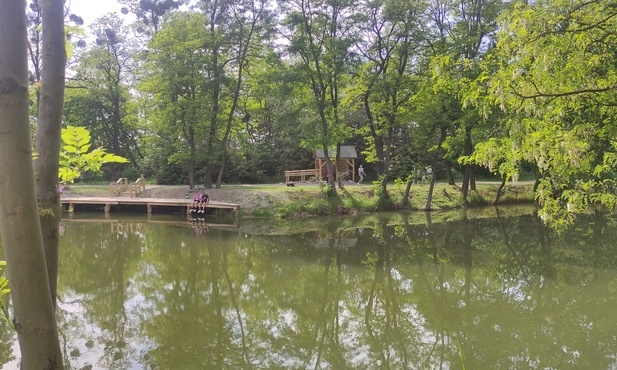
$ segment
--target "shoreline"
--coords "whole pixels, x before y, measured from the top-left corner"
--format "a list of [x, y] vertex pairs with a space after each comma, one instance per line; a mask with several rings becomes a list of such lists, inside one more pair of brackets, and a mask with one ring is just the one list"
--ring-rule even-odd
[[[390, 197], [385, 200], [375, 196], [374, 188], [371, 184], [359, 185], [354, 184], [337, 190], [338, 197], [328, 197], [323, 188], [317, 184], [296, 183], [295, 187], [288, 187], [283, 183], [278, 184], [225, 185], [220, 189], [211, 189], [199, 188], [191, 190], [187, 185], [148, 185], [138, 198], [176, 199], [192, 199], [195, 191], [206, 192], [213, 201], [239, 204], [239, 218], [303, 218], [324, 215], [349, 215], [354, 216], [369, 213], [385, 211], [423, 211], [428, 191], [428, 185], [413, 185], [409, 196], [409, 205], [406, 209], [399, 207], [405, 188], [401, 185], [392, 185], [388, 187]], [[454, 210], [490, 206], [493, 202], [500, 183], [494, 182], [477, 182], [478, 190], [469, 192], [469, 206], [463, 207], [459, 187], [437, 182], [433, 195], [432, 211]], [[509, 183], [498, 205], [533, 204], [532, 183]], [[69, 186], [61, 195], [61, 199], [67, 197], [84, 197], [109, 196], [109, 186], [101, 185], [78, 184]]]

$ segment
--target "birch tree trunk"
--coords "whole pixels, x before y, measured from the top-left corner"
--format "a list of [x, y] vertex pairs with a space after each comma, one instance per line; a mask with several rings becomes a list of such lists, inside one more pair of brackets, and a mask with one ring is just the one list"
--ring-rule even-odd
[[42, 4], [43, 38], [42, 81], [39, 107], [35, 150], [39, 157], [35, 162], [35, 171], [37, 179], [36, 186], [37, 198], [42, 208], [53, 212], [43, 212], [40, 218], [43, 240], [48, 273], [52, 302], [55, 306], [56, 298], [58, 262], [58, 230], [61, 213], [61, 207], [58, 190], [58, 180], [59, 158], [61, 143], [61, 130], [64, 93], [66, 57], [64, 31], [64, 0], [45, 0]]
[[21, 369], [63, 369], [63, 364], [50, 291], [35, 192], [35, 184], [30, 137], [28, 109], [29, 102], [28, 89], [26, 16], [25, 9], [26, 1], [0, 0], [0, 75], [0, 159], [0, 233], [4, 247], [14, 312], [14, 323], [18, 336], [22, 356]]

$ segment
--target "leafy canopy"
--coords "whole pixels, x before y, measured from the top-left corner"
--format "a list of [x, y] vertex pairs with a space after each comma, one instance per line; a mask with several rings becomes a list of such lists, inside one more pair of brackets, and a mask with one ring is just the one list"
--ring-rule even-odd
[[103, 148], [97, 148], [91, 151], [91, 136], [88, 130], [82, 127], [69, 126], [62, 129], [61, 137], [63, 142], [60, 154], [60, 160], [59, 177], [63, 183], [71, 183], [81, 176], [82, 173], [88, 171], [99, 171], [104, 163], [126, 163], [127, 159], [118, 155], [107, 153]]

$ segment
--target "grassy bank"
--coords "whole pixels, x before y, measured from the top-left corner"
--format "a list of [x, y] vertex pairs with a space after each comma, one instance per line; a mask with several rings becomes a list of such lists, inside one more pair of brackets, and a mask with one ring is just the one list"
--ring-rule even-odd
[[[405, 189], [404, 185], [393, 185], [388, 186], [389, 198], [383, 199], [376, 195], [376, 188], [370, 185], [358, 186], [348, 186], [343, 189], [338, 189], [338, 197], [328, 197], [324, 188], [317, 188], [311, 191], [303, 189], [295, 192], [290, 192], [289, 202], [281, 205], [278, 211], [282, 217], [291, 217], [301, 214], [308, 214], [359, 213], [403, 209], [402, 201]], [[459, 187], [440, 183], [435, 186], [432, 205], [432, 210], [449, 210], [463, 208], [463, 200]], [[533, 203], [532, 183], [524, 184], [511, 184], [505, 188], [503, 193], [498, 204]], [[471, 191], [468, 198], [469, 207], [493, 205], [500, 183], [483, 183], [477, 185], [477, 191]], [[411, 189], [408, 203], [406, 208], [412, 210], [424, 210], [426, 203], [429, 189], [429, 185], [414, 185]]]
[[[315, 215], [347, 214], [351, 215], [381, 211], [401, 209], [405, 186], [401, 184], [389, 184], [389, 198], [384, 199], [376, 195], [375, 187], [371, 184], [359, 185], [350, 183], [342, 189], [337, 189], [337, 197], [329, 197], [325, 186], [298, 183], [293, 187], [288, 187], [282, 184], [236, 185], [225, 185], [220, 189], [206, 189], [212, 200], [240, 204], [240, 215], [244, 217], [285, 218], [303, 217]], [[453, 210], [463, 208], [460, 187], [439, 183], [434, 188], [432, 210]], [[532, 182], [509, 183], [500, 199], [499, 204], [533, 203]], [[495, 182], [483, 182], [477, 184], [477, 190], [469, 193], [469, 207], [485, 206], [493, 203], [500, 184]], [[186, 185], [168, 186], [148, 185], [143, 197], [166, 198], [192, 198], [193, 194]], [[406, 208], [412, 210], [424, 210], [429, 189], [429, 185], [414, 185], [411, 189], [409, 201]], [[84, 185], [71, 186], [71, 195], [82, 196], [107, 196], [109, 186], [91, 185]]]

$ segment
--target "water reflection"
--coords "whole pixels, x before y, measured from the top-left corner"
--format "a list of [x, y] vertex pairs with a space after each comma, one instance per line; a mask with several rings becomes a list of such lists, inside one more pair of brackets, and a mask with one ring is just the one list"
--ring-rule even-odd
[[[422, 223], [402, 215], [374, 215], [364, 219], [334, 219], [314, 227], [308, 220], [295, 227], [281, 223], [278, 232], [261, 233], [263, 225], [228, 230], [211, 226], [199, 235], [191, 224], [68, 222], [61, 240], [60, 327], [66, 342], [66, 357], [72, 368], [117, 369], [215, 369], [314, 368], [349, 369], [554, 368], [601, 369], [617, 367], [617, 318], [615, 312], [617, 282], [616, 223], [612, 217], [589, 216], [561, 237], [549, 232], [532, 216], [505, 216], [497, 210], [492, 218], [463, 217], [443, 222], [434, 221], [436, 214], [423, 215]], [[11, 365], [13, 335], [3, 327], [0, 333], [0, 360]]]

